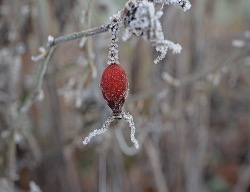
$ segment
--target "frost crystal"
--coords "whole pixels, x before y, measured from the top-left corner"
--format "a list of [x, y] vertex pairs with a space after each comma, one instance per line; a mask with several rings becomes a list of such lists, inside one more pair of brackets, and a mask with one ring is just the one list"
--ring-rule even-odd
[[110, 24], [109, 31], [111, 35], [111, 43], [109, 49], [108, 59], [108, 63], [106, 64], [119, 64], [118, 47], [118, 42], [119, 40], [117, 36], [119, 31], [119, 27], [121, 26], [121, 14], [119, 11], [117, 14], [113, 15], [114, 16], [110, 18], [111, 22]]
[[133, 116], [128, 113], [122, 113], [122, 115], [125, 120], [129, 125], [129, 126], [131, 129], [131, 135], [130, 133], [131, 140], [135, 147], [136, 148], [138, 149], [139, 148], [139, 144], [136, 138], [135, 137], [135, 130], [136, 130], [133, 119]]
[[163, 33], [161, 24], [159, 19], [163, 15], [163, 11], [155, 11], [154, 3], [177, 4], [185, 10], [188, 8], [189, 1], [176, 1], [172, 0], [166, 1], [153, 1], [149, 2], [145, 0], [136, 2], [132, 1], [127, 2], [126, 7], [123, 13], [123, 23], [126, 28], [123, 37], [124, 41], [128, 39], [133, 34], [137, 36], [143, 36], [144, 39], [151, 43], [152, 46], [156, 47], [156, 49], [160, 54], [154, 61], [154, 63], [157, 63], [164, 58], [168, 50], [171, 49], [174, 54], [180, 53], [182, 49], [180, 45], [164, 39], [164, 35]]
[[115, 120], [125, 119], [125, 120], [129, 125], [129, 126], [131, 129], [131, 135], [130, 133], [131, 140], [135, 147], [136, 148], [138, 149], [139, 148], [139, 144], [136, 138], [135, 137], [135, 132], [136, 130], [133, 119], [133, 116], [128, 113], [125, 113], [123, 112], [119, 115], [110, 117], [106, 120], [101, 129], [96, 129], [90, 133], [89, 134], [85, 139], [84, 138], [83, 144], [86, 145], [90, 142], [92, 138], [98, 135], [100, 135], [106, 132], [112, 122]]

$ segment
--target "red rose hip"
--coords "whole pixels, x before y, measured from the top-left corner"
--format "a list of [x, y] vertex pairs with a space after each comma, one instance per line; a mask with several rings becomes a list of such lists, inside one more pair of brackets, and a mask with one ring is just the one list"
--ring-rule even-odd
[[125, 71], [120, 65], [116, 64], [110, 64], [103, 72], [100, 85], [102, 92], [102, 94], [108, 105], [111, 109], [113, 111], [113, 115], [119, 115], [122, 111], [122, 107], [124, 103], [128, 93], [128, 79], [127, 75]]

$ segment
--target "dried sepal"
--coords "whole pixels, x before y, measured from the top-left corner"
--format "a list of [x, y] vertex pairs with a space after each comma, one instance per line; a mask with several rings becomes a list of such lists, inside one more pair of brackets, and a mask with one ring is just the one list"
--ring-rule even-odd
[[164, 39], [164, 35], [162, 30], [162, 26], [159, 20], [164, 13], [161, 11], [155, 11], [154, 2], [150, 2], [145, 0], [143, 1], [131, 1], [127, 2], [126, 6], [122, 14], [123, 23], [125, 27], [125, 31], [123, 36], [123, 40], [126, 41], [133, 34], [137, 36], [142, 36], [146, 40], [153, 46], [157, 48], [156, 49], [160, 54], [154, 61], [154, 63], [157, 63], [164, 58], [169, 48], [172, 50], [174, 54], [181, 52], [181, 46], [170, 41]]
[[167, 53], [168, 49], [171, 49], [173, 54], [179, 54], [181, 52], [182, 48], [180, 44], [176, 44], [171, 41], [167, 40], [161, 40], [163, 41], [156, 42], [152, 42], [152, 45], [156, 47], [156, 51], [160, 52], [161, 54], [158, 56], [157, 57], [154, 61], [155, 65], [156, 64], [161, 60], [164, 59]]
[[86, 145], [90, 142], [92, 138], [98, 135], [100, 135], [106, 132], [110, 125], [115, 119], [115, 116], [111, 116], [113, 117], [110, 117], [106, 120], [101, 129], [96, 129], [90, 133], [89, 134], [83, 141], [83, 144]]
[[106, 132], [109, 127], [110, 127], [111, 123], [115, 120], [119, 120], [124, 119], [128, 124], [131, 129], [130, 137], [131, 141], [138, 150], [139, 146], [139, 143], [135, 137], [135, 132], [136, 130], [133, 119], [133, 116], [128, 113], [123, 112], [118, 115], [113, 115], [113, 116], [108, 118], [103, 125], [101, 129], [96, 129], [90, 133], [89, 134], [85, 139], [84, 138], [83, 144], [86, 145], [90, 142], [92, 138], [98, 135], [100, 135]]
[[134, 124], [133, 117], [131, 114], [127, 113], [122, 112], [124, 113], [122, 113], [122, 118], [124, 118], [127, 123], [128, 123], [130, 128], [131, 128], [130, 138], [132, 143], [134, 144], [135, 148], [137, 148], [138, 150], [139, 146], [139, 143], [135, 137], [135, 133], [136, 129]]

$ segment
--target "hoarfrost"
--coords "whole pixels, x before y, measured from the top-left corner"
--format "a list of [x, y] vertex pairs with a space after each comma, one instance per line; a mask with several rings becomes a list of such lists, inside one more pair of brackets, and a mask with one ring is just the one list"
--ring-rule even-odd
[[[171, 41], [164, 39], [164, 35], [163, 33], [161, 24], [159, 20], [164, 13], [161, 11], [155, 11], [154, 3], [159, 3], [174, 4], [178, 2], [178, 5], [184, 5], [183, 1], [155, 1], [151, 2], [145, 1], [140, 1], [131, 3], [129, 0], [126, 5], [126, 9], [123, 20], [124, 21], [125, 31], [123, 36], [123, 40], [126, 41], [133, 34], [137, 36], [143, 36], [144, 39], [151, 43], [152, 46], [156, 47], [156, 49], [160, 54], [154, 61], [155, 65], [166, 56], [168, 49], [172, 50], [173, 54], [180, 53], [182, 48], [179, 44], [176, 44]], [[185, 4], [186, 6], [189, 2], [187, 0]]]
[[106, 132], [112, 122], [115, 120], [125, 119], [125, 120], [129, 125], [130, 129], [131, 127], [131, 131], [130, 135], [131, 141], [137, 149], [139, 148], [139, 144], [136, 138], [135, 137], [135, 132], [136, 130], [135, 125], [133, 120], [133, 116], [128, 113], [122, 112], [121, 114], [117, 116], [113, 116], [108, 118], [103, 125], [101, 129], [96, 129], [90, 133], [89, 134], [85, 139], [84, 138], [83, 144], [86, 145], [90, 142], [92, 138], [98, 135], [100, 135]]
[[131, 127], [131, 131], [130, 138], [131, 136], [131, 141], [137, 149], [139, 148], [139, 144], [136, 138], [135, 137], [135, 132], [136, 130], [133, 119], [133, 116], [128, 113], [123, 113], [123, 116], [125, 120], [129, 125], [130, 129]]
[[115, 116], [111, 116], [113, 117], [110, 117], [106, 120], [101, 129], [96, 129], [90, 133], [89, 134], [85, 139], [84, 138], [83, 144], [86, 145], [90, 142], [92, 138], [98, 135], [100, 135], [106, 132], [110, 125], [115, 119]]
[[112, 15], [114, 16], [110, 18], [111, 22], [109, 29], [109, 33], [111, 34], [111, 43], [109, 47], [108, 61], [107, 64], [119, 64], [118, 48], [118, 44], [119, 40], [117, 36], [120, 30], [121, 22], [121, 12], [117, 12], [119, 13]]
[[184, 11], [186, 11], [190, 9], [191, 7], [191, 5], [189, 1], [187, 0], [153, 0], [154, 3], [159, 3], [168, 4], [166, 5], [172, 4], [176, 6]]

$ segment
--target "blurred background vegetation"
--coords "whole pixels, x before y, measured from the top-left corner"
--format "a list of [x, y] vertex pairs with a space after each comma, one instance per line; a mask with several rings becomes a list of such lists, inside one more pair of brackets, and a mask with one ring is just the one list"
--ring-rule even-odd
[[164, 60], [155, 66], [153, 61], [157, 54], [151, 46], [141, 38], [133, 37], [126, 42], [120, 41], [119, 45], [121, 65], [128, 72], [130, 83], [130, 94], [125, 104], [124, 111], [128, 111], [133, 115], [137, 130], [136, 135], [142, 143], [139, 152], [134, 151], [129, 138], [129, 128], [123, 121], [114, 123], [106, 135], [96, 137], [88, 146], [83, 146], [82, 141], [89, 132], [100, 127], [111, 114], [101, 95], [99, 84], [102, 71], [106, 67], [108, 48], [110, 41], [107, 33], [80, 40], [65, 43], [57, 47], [49, 63], [43, 86], [44, 99], [40, 94], [40, 99], [36, 100], [22, 118], [17, 121], [16, 116], [19, 106], [33, 89], [41, 62], [32, 62], [31, 57], [39, 54], [38, 48], [46, 45], [48, 35], [59, 36], [109, 23], [109, 17], [124, 7], [125, 1], [121, 0], [0, 0], [0, 192], [19, 191], [50, 192], [161, 192], [250, 192], [250, 75], [250, 0], [191, 0], [192, 8], [186, 13], [172, 6], [164, 6], [164, 15], [161, 19], [166, 38], [182, 45], [183, 49], [181, 55], [173, 55], [169, 52]]

